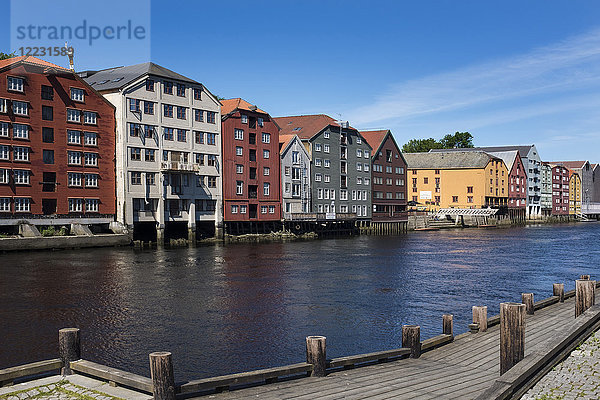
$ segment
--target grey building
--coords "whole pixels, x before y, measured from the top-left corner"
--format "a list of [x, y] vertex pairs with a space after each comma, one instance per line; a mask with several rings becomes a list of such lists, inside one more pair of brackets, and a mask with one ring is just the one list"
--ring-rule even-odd
[[594, 197], [595, 199], [594, 169], [592, 165], [589, 161], [585, 160], [586, 161], [558, 161], [553, 163], [562, 165], [568, 169], [578, 174], [581, 179], [581, 203], [583, 207], [593, 202]]
[[306, 213], [311, 212], [311, 189], [310, 180], [311, 176], [310, 157], [308, 152], [302, 142], [297, 135], [279, 135], [280, 147], [282, 190], [283, 213], [284, 219], [289, 219], [289, 214]]
[[545, 217], [551, 215], [553, 206], [552, 201], [552, 169], [549, 164], [544, 162], [541, 166], [541, 205], [542, 213]]
[[599, 164], [592, 164], [593, 174], [593, 183], [594, 189], [593, 193], [592, 202], [596, 203], [600, 203], [600, 169]]
[[305, 146], [311, 159], [311, 175], [310, 179], [311, 195], [311, 213], [325, 213], [329, 219], [337, 219], [336, 214], [353, 214], [359, 219], [371, 219], [372, 214], [371, 179], [371, 147], [355, 128], [350, 127], [347, 123], [341, 124], [328, 116], [320, 114], [302, 116], [280, 117], [275, 119], [281, 130], [280, 135], [297, 135]]

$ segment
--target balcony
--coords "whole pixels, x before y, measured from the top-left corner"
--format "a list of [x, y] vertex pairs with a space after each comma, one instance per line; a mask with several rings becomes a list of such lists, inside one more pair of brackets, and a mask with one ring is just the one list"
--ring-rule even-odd
[[199, 165], [195, 163], [186, 163], [175, 161], [161, 161], [161, 171], [176, 171], [191, 172], [195, 172], [199, 171]]

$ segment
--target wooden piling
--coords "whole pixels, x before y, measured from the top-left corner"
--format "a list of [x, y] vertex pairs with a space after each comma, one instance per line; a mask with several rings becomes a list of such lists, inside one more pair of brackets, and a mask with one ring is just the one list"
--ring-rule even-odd
[[590, 275], [580, 275], [580, 280], [590, 280]]
[[525, 321], [526, 305], [517, 303], [500, 303], [500, 375], [504, 374], [512, 367], [524, 358], [525, 338]]
[[522, 293], [522, 303], [525, 304], [526, 308], [526, 314], [530, 315], [534, 315], [534, 294], [532, 293]]
[[307, 363], [312, 364], [313, 368], [311, 376], [316, 377], [324, 377], [326, 374], [326, 336], [307, 336], [306, 339], [306, 353]]
[[420, 329], [420, 325], [402, 325], [402, 348], [410, 348], [411, 352], [409, 358], [419, 358], [421, 354]]
[[149, 354], [150, 368], [153, 390], [153, 396], [154, 400], [175, 400], [175, 385], [171, 352], [154, 352]]
[[473, 323], [478, 323], [479, 325], [479, 332], [486, 332], [487, 330], [487, 306], [473, 306], [472, 309], [473, 319]]
[[443, 334], [447, 334], [453, 336], [453, 315], [451, 314], [444, 314], [443, 317]]
[[61, 371], [62, 375], [72, 375], [73, 373], [70, 367], [70, 362], [81, 359], [81, 353], [80, 330], [77, 328], [64, 328], [59, 330], [59, 357], [63, 363], [63, 367]]
[[576, 285], [575, 316], [576, 318], [589, 308], [595, 303], [595, 282], [587, 280], [576, 280]]
[[559, 302], [564, 302], [564, 284], [562, 283], [556, 283], [554, 284], [553, 285], [553, 296], [558, 296], [559, 298]]

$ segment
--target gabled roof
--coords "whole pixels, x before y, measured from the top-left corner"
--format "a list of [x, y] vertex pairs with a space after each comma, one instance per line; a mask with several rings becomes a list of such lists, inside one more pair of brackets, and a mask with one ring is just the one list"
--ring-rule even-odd
[[491, 159], [497, 159], [484, 151], [450, 151], [446, 152], [410, 153], [403, 153], [407, 163], [407, 168], [414, 169], [478, 169], [486, 167]]
[[86, 71], [81, 73], [85, 81], [89, 83], [93, 88], [99, 91], [116, 91], [126, 86], [132, 82], [144, 76], [151, 75], [184, 82], [201, 85], [200, 83], [161, 66], [151, 62], [138, 64], [129, 66], [121, 66], [98, 71]]
[[565, 167], [569, 169], [582, 169], [588, 161], [556, 161], [552, 163], [562, 165]]
[[68, 69], [60, 66], [40, 59], [32, 56], [17, 56], [19, 57], [14, 57], [2, 60], [0, 60], [0, 68], [4, 68], [12, 65], [18, 63], [22, 63], [45, 67], [49, 67], [67, 71], [71, 71]]
[[484, 151], [489, 153], [492, 152], [501, 152], [517, 150], [522, 158], [527, 158], [529, 152], [534, 145], [518, 145], [514, 146], [496, 146], [478, 147], [470, 148], [448, 149], [433, 149], [429, 152], [439, 152], [462, 151]]
[[280, 154], [282, 154], [292, 141], [297, 135], [288, 135], [290, 134], [282, 135], [280, 133], [279, 137], [280, 149]]
[[511, 151], [490, 152], [486, 152], [489, 154], [495, 157], [502, 159], [507, 167], [509, 173], [512, 169], [517, 157], [520, 153], [516, 150]]
[[323, 114], [318, 114], [316, 115], [304, 115], [298, 116], [278, 117], [274, 119], [281, 128], [280, 134], [284, 135], [293, 134], [297, 135], [301, 139], [309, 139], [329, 126], [341, 127], [333, 118]]
[[246, 101], [240, 98], [232, 98], [234, 99], [221, 100], [222, 107], [221, 108], [221, 115], [225, 116], [238, 109], [248, 111], [260, 113], [264, 114], [268, 114], [268, 113], [258, 108], [257, 106], [253, 105]]
[[383, 143], [388, 134], [392, 133], [388, 130], [376, 130], [374, 131], [360, 131], [360, 133], [371, 146], [372, 148], [371, 156], [376, 155]]

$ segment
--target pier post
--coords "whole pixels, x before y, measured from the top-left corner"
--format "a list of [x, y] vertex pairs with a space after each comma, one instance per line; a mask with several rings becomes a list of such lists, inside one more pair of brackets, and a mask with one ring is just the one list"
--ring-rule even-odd
[[525, 338], [525, 321], [526, 305], [517, 303], [500, 303], [500, 375], [504, 374], [512, 367], [524, 358]]
[[558, 296], [559, 298], [559, 302], [564, 302], [564, 284], [562, 283], [556, 283], [554, 284], [553, 285], [553, 296]]
[[62, 375], [72, 375], [73, 373], [70, 367], [70, 362], [79, 360], [81, 357], [80, 329], [76, 328], [64, 328], [59, 330], [59, 357], [63, 363], [63, 367], [61, 371]]
[[526, 308], [526, 314], [530, 315], [534, 315], [534, 294], [532, 293], [522, 293], [522, 303], [525, 304]]
[[580, 280], [590, 280], [590, 275], [580, 275]]
[[307, 336], [306, 339], [306, 353], [307, 363], [312, 364], [313, 368], [311, 375], [313, 377], [324, 377], [326, 374], [326, 336]]
[[589, 308], [595, 303], [595, 282], [587, 280], [576, 280], [576, 286], [575, 315], [576, 318]]
[[173, 367], [171, 353], [169, 352], [154, 352], [149, 354], [150, 368], [152, 383], [153, 396], [154, 400], [175, 400], [175, 387]]
[[419, 358], [421, 354], [420, 329], [420, 325], [402, 325], [402, 348], [410, 348], [411, 352], [409, 358]]
[[451, 314], [444, 314], [443, 317], [443, 334], [447, 334], [453, 336], [453, 315]]
[[487, 330], [487, 306], [473, 306], [472, 309], [473, 319], [473, 323], [478, 323], [479, 325], [479, 331], [482, 332], [486, 332]]

